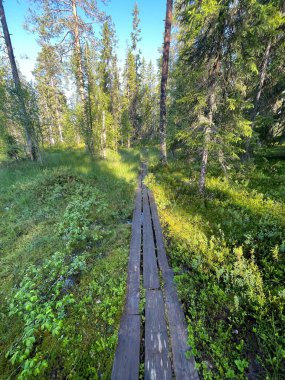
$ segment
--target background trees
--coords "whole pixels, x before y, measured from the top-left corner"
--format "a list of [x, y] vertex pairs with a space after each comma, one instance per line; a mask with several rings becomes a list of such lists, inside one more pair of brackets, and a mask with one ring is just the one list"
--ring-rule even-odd
[[[8, 97], [12, 109], [17, 102], [16, 107], [8, 118], [8, 107], [3, 108], [3, 118], [1, 143], [6, 154], [10, 143], [11, 151], [19, 148], [18, 158], [25, 150], [25, 146], [34, 145], [28, 149], [31, 158], [36, 159], [37, 147], [72, 146], [84, 144], [87, 151], [105, 158], [108, 149], [118, 150], [120, 146], [128, 147], [144, 138], [156, 138], [158, 130], [157, 121], [158, 97], [157, 74], [152, 62], [147, 63], [142, 56], [139, 46], [141, 39], [141, 32], [138, 6], [135, 2], [132, 14], [133, 20], [129, 46], [126, 53], [124, 68], [120, 67], [117, 52], [117, 40], [115, 28], [111, 18], [100, 11], [100, 2], [72, 0], [61, 2], [54, 0], [30, 0], [31, 5], [25, 27], [35, 34], [41, 47], [34, 70], [34, 82], [28, 85], [17, 77], [15, 82], [21, 85], [21, 89], [10, 93], [10, 73], [15, 73], [16, 64], [14, 59], [11, 71], [4, 70], [2, 74], [3, 84], [3, 98]], [[28, 103], [32, 106], [31, 98], [36, 109], [27, 111]], [[29, 115], [38, 115], [34, 126]], [[13, 127], [9, 130], [3, 120], [8, 120]], [[24, 126], [26, 143], [20, 132]], [[96, 35], [93, 31], [96, 24]], [[18, 101], [14, 100], [17, 93]]]
[[60, 64], [60, 58], [57, 51], [52, 45], [44, 44], [41, 51], [38, 56], [34, 73], [36, 84], [36, 88], [38, 95], [38, 103], [40, 111], [42, 134], [45, 141], [51, 145], [64, 142], [63, 129], [63, 120], [67, 107], [67, 102], [63, 87], [62, 68]]
[[[69, 0], [63, 3], [55, 0], [33, 0], [30, 16], [27, 20], [27, 27], [36, 33], [41, 47], [34, 73], [35, 83], [31, 86], [21, 80], [21, 96], [15, 97], [18, 91], [11, 92], [11, 74], [15, 73], [15, 61], [10, 72], [5, 69], [2, 74], [3, 84], [3, 94], [11, 103], [16, 102], [15, 113], [10, 117], [3, 109], [3, 118], [15, 127], [6, 128], [5, 146], [12, 140], [23, 151], [36, 152], [39, 138], [43, 145], [75, 145], [84, 143], [87, 150], [105, 157], [107, 148], [116, 150], [121, 146], [129, 147], [145, 138], [156, 141], [160, 135], [162, 161], [166, 161], [166, 142], [173, 154], [177, 153], [200, 168], [199, 188], [201, 195], [205, 193], [208, 167], [218, 166], [226, 177], [234, 165], [253, 158], [258, 149], [281, 143], [285, 137], [284, 118], [284, 3], [278, 0], [267, 2], [256, 0], [190, 1], [180, 0], [176, 2], [173, 41], [173, 48], [170, 55], [170, 72], [168, 97], [166, 103], [166, 84], [170, 44], [170, 34], [172, 2], [167, 2], [166, 29], [161, 70], [158, 74], [153, 64], [145, 61], [140, 50], [141, 34], [138, 4], [134, 3], [132, 29], [123, 68], [117, 58], [116, 33], [112, 20], [101, 11], [99, 2]], [[38, 118], [34, 127], [26, 110], [28, 99], [33, 99]], [[158, 118], [158, 75], [161, 81], [160, 96], [160, 128]], [[167, 135], [164, 127], [168, 123]], [[95, 35], [93, 25], [97, 25]]]
[[[0, 2], [0, 14], [1, 22], [5, 43], [10, 64], [11, 68], [12, 76], [14, 84], [15, 95], [17, 96], [18, 101], [16, 106], [19, 110], [19, 116], [20, 122], [24, 129], [26, 142], [27, 152], [29, 156], [32, 160], [36, 160], [38, 158], [38, 154], [35, 133], [33, 124], [27, 109], [25, 96], [20, 79], [18, 70], [15, 59], [11, 40], [8, 27], [6, 20], [5, 13], [2, 0]], [[7, 139], [8, 145], [12, 145], [10, 143], [14, 142], [14, 137], [10, 135], [6, 132]]]
[[[174, 132], [173, 146], [184, 146], [184, 154], [195, 159], [200, 158], [200, 176], [199, 185], [200, 193], [204, 192], [208, 164], [218, 162], [225, 174], [235, 160], [248, 158], [258, 144], [266, 144], [271, 141], [275, 130], [282, 137], [280, 118], [283, 113], [280, 108], [283, 103], [282, 86], [284, 89], [283, 65], [278, 58], [279, 54], [284, 48], [282, 41], [284, 17], [280, 1], [265, 3], [258, 1], [247, 2], [241, 1], [194, 1], [190, 2], [179, 0], [176, 6], [176, 16], [178, 24], [178, 56], [174, 63], [171, 84], [172, 102], [170, 119], [176, 125], [171, 127]], [[279, 41], [277, 49], [276, 41]]]

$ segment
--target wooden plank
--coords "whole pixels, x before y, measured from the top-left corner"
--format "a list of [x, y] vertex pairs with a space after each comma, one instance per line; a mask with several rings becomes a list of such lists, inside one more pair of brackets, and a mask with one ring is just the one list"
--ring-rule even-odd
[[158, 261], [161, 270], [164, 283], [164, 288], [166, 303], [166, 308], [169, 327], [173, 360], [173, 366], [176, 380], [198, 380], [199, 378], [198, 373], [195, 367], [195, 361], [193, 355], [188, 359], [186, 357], [186, 353], [192, 352], [187, 342], [188, 338], [187, 333], [187, 329], [184, 314], [177, 293], [176, 287], [174, 281], [174, 275], [172, 270], [169, 266], [165, 249], [163, 235], [158, 213], [153, 194], [149, 190], [149, 198], [153, 223], [156, 238]]
[[168, 380], [172, 379], [172, 373], [171, 364], [169, 358], [168, 340], [164, 309], [164, 303], [161, 290], [146, 290], [145, 338], [145, 369], [144, 380]]
[[[164, 288], [166, 303], [166, 308], [169, 327], [173, 360], [173, 366], [176, 380], [198, 380], [199, 378], [198, 373], [195, 367], [195, 360], [193, 355], [191, 355], [191, 349], [187, 342], [188, 338], [187, 333], [187, 329], [184, 314], [177, 293], [176, 287], [173, 280], [173, 271], [171, 270], [164, 273]], [[190, 358], [187, 360], [186, 354], [190, 354]]]
[[143, 278], [144, 288], [149, 289], [159, 289], [159, 283], [157, 263], [155, 252], [154, 238], [153, 234], [149, 203], [148, 198], [147, 189], [143, 184]]
[[141, 245], [141, 210], [142, 200], [141, 181], [140, 181], [136, 192], [135, 207], [133, 215], [132, 228], [132, 234], [130, 246], [130, 252], [128, 269], [127, 292], [126, 303], [125, 308], [125, 312], [129, 314], [139, 314], [140, 288], [140, 267]]
[[164, 242], [163, 234], [160, 222], [158, 213], [153, 194], [151, 191], [148, 191], [149, 200], [152, 217], [153, 225], [155, 233], [156, 239], [156, 243], [158, 260], [159, 266], [162, 272], [163, 273], [169, 270], [169, 266], [165, 249]]
[[139, 377], [140, 355], [140, 315], [123, 315], [121, 322], [118, 341], [118, 345], [116, 350], [111, 379], [114, 380], [137, 380]]

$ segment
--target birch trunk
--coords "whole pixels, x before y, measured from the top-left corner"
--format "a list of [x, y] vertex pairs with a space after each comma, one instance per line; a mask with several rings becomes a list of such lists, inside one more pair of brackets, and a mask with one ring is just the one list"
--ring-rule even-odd
[[167, 158], [166, 135], [166, 92], [168, 76], [169, 62], [169, 58], [171, 35], [172, 14], [173, 4], [173, 0], [167, 0], [166, 11], [165, 29], [164, 38], [163, 56], [162, 63], [161, 91], [160, 100], [160, 157], [163, 164], [167, 164]]

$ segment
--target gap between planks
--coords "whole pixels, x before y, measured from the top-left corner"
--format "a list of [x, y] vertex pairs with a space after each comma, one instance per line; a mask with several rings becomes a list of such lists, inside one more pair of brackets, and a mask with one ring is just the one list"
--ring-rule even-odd
[[140, 290], [140, 274], [141, 252], [141, 218], [142, 196], [142, 178], [140, 175], [138, 182], [135, 199], [135, 208], [133, 213], [132, 228], [132, 233], [130, 247], [129, 263], [128, 268], [127, 291], [125, 309], [121, 320], [118, 338], [118, 343], [115, 354], [111, 378], [113, 380], [131, 380], [139, 378], [140, 358], [140, 332], [141, 318], [139, 314]]
[[[139, 178], [135, 201], [135, 209], [133, 214], [132, 233], [128, 271], [127, 292], [125, 310], [121, 321], [118, 344], [115, 355], [111, 380], [139, 379], [140, 353], [140, 335], [141, 319], [139, 314], [140, 284], [141, 244], [143, 253], [143, 285], [146, 290], [145, 321], [145, 380], [172, 379], [172, 367], [177, 380], [198, 380], [199, 376], [195, 366], [195, 361], [187, 342], [187, 330], [183, 311], [177, 295], [176, 288], [173, 279], [173, 271], [169, 266], [165, 250], [163, 235], [157, 210], [153, 195], [142, 183], [142, 178], [146, 170], [143, 166], [143, 174]], [[158, 265], [161, 272], [163, 281], [163, 294], [161, 288], [158, 273]], [[170, 360], [170, 350], [172, 354], [172, 366]], [[167, 325], [169, 329], [169, 339], [167, 332]], [[141, 212], [143, 206], [143, 221]], [[185, 357], [187, 353], [190, 358]]]

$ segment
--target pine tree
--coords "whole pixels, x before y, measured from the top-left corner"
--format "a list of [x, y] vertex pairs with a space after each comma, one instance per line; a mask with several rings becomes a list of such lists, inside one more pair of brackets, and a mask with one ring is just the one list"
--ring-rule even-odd
[[87, 76], [85, 72], [83, 46], [85, 36], [91, 36], [93, 31], [92, 23], [86, 22], [86, 19], [96, 22], [101, 21], [103, 16], [98, 7], [97, 1], [89, 0], [67, 0], [62, 3], [55, 0], [43, 0], [45, 1], [33, 0], [40, 8], [38, 13], [32, 12], [31, 16], [28, 21], [30, 25], [34, 25], [41, 38], [55, 39], [55, 43], [61, 54], [66, 55], [71, 50], [74, 75], [77, 89], [81, 104], [81, 110], [78, 109], [81, 119], [83, 128], [82, 129], [85, 141], [86, 148], [90, 153], [94, 153], [94, 137], [89, 113], [87, 92], [88, 84], [86, 81]]

